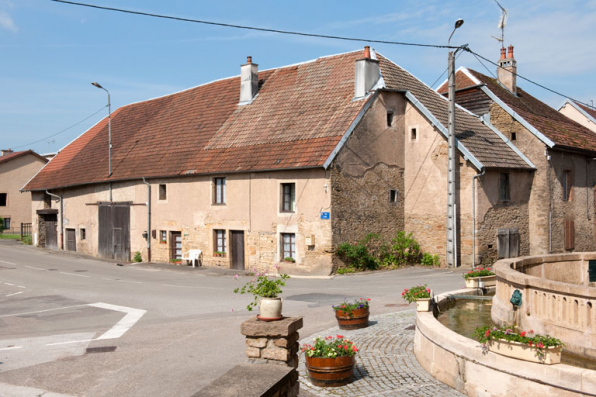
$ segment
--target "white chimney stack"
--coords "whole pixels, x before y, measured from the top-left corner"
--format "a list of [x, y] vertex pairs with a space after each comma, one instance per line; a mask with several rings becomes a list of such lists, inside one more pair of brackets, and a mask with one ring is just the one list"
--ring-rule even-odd
[[240, 103], [243, 104], [250, 103], [258, 93], [258, 64], [252, 63], [252, 57], [248, 55], [247, 59], [247, 63], [241, 66], [241, 80], [240, 99]]
[[364, 97], [377, 83], [379, 79], [380, 73], [379, 61], [375, 59], [371, 59], [370, 48], [369, 46], [364, 46], [364, 58], [356, 60], [355, 75], [355, 97], [357, 98]]

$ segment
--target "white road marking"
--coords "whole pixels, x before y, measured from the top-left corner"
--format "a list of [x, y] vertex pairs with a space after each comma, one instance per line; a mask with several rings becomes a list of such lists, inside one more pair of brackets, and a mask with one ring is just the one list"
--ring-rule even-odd
[[52, 346], [69, 344], [80, 343], [89, 342], [94, 340], [92, 339], [87, 339], [83, 340], [69, 341], [63, 342], [59, 342], [47, 344], [44, 346]]
[[119, 282], [133, 283], [138, 284], [142, 284], [142, 282], [135, 281], [121, 280], [115, 280]]
[[0, 260], [0, 263], [3, 263], [11, 265], [16, 266], [17, 264], [9, 262], [3, 261]]
[[99, 302], [101, 303], [89, 304], [89, 306], [128, 313], [120, 321], [109, 330], [99, 337], [96, 340], [114, 339], [119, 338], [131, 328], [146, 312], [146, 310], [130, 308], [128, 307], [113, 305]]
[[91, 276], [86, 275], [76, 274], [64, 272], [59, 272], [59, 273], [67, 275], [74, 276], [90, 278]]
[[4, 283], [5, 285], [14, 286], [14, 284], [8, 283], [4, 282], [6, 283]]
[[45, 312], [50, 311], [67, 309], [76, 307], [89, 306], [86, 304], [82, 304], [80, 305], [76, 305], [63, 307], [57, 308], [48, 309], [37, 311], [31, 312], [27, 312], [14, 314], [0, 315], [0, 318], [6, 317], [17, 316], [32, 314]]
[[6, 295], [6, 297], [14, 296], [15, 295], [22, 294], [23, 292], [24, 291], [19, 291], [21, 292], [18, 292], [11, 294]]
[[26, 287], [18, 285], [16, 286], [19, 288], [26, 289]]
[[19, 349], [20, 349], [24, 346], [13, 346], [15, 347], [0, 348], [0, 351], [12, 350]]
[[116, 281], [114, 279], [106, 278], [102, 278], [103, 280]]
[[25, 267], [37, 270], [43, 271], [47, 271], [47, 269], [34, 267], [32, 266], [25, 266]]

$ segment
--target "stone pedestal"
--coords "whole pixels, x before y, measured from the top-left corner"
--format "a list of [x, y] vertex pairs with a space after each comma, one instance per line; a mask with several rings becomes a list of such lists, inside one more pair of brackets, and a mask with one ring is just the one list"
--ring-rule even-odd
[[246, 353], [249, 363], [258, 364], [286, 366], [292, 368], [292, 375], [289, 377], [290, 381], [287, 386], [286, 393], [281, 393], [282, 396], [297, 396], [299, 391], [298, 376], [297, 369], [299, 361], [298, 357], [299, 347], [299, 335], [297, 331], [303, 327], [303, 322], [302, 317], [288, 317], [281, 320], [268, 322], [260, 321], [255, 317], [242, 323], [241, 328], [241, 333], [246, 336]]

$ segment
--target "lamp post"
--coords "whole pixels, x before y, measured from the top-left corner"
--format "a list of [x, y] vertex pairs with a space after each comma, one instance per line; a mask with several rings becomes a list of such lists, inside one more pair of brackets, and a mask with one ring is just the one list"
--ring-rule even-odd
[[[91, 84], [96, 87], [103, 90], [107, 92], [108, 98], [108, 112], [109, 110], [108, 119], [108, 145], [109, 163], [109, 167], [108, 178], [112, 175], [111, 168], [111, 151], [112, 147], [111, 140], [111, 106], [110, 95], [109, 91], [96, 82], [92, 82]], [[111, 181], [109, 187], [109, 195], [110, 203], [112, 200], [112, 192]]]
[[[449, 100], [448, 109], [448, 178], [447, 223], [446, 231], [447, 231], [446, 257], [447, 265], [451, 267], [457, 267], [457, 234], [456, 193], [456, 175], [455, 170], [456, 164], [455, 160], [456, 156], [455, 143], [455, 54], [461, 47], [454, 51], [450, 51], [448, 59], [448, 96]], [[464, 19], [458, 19], [448, 40], [449, 46], [451, 38], [457, 29], [463, 25]]]

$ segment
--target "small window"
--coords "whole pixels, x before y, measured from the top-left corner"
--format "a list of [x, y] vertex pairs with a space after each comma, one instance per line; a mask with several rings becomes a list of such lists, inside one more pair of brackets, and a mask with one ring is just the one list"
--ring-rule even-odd
[[392, 188], [389, 192], [389, 203], [390, 203], [394, 204], [398, 202], [398, 191], [393, 189]]
[[509, 174], [507, 173], [502, 173], [500, 174], [499, 185], [499, 200], [502, 201], [506, 201], [510, 200]]
[[167, 243], [167, 231], [162, 230], [161, 232], [160, 230], [160, 243], [165, 244]]
[[511, 135], [511, 141], [515, 141], [516, 139], [516, 132], [512, 132]]
[[224, 230], [214, 230], [214, 234], [215, 242], [214, 246], [215, 250], [215, 253], [225, 254], [227, 251], [226, 231]]
[[392, 126], [394, 117], [394, 113], [392, 111], [388, 111], [387, 114], [387, 126], [390, 127]]
[[3, 220], [4, 229], [9, 230], [7, 229], [11, 229], [11, 218], [7, 217], [6, 216]]
[[226, 179], [224, 178], [214, 178], [213, 183], [214, 188], [213, 197], [213, 203], [216, 204], [225, 204], [226, 202]]
[[167, 192], [166, 185], [164, 184], [160, 184], [159, 187], [159, 200], [166, 200], [167, 198]]
[[562, 186], [563, 190], [563, 201], [567, 201], [571, 200], [572, 182], [572, 176], [571, 171], [567, 170], [568, 171], [564, 171], [563, 176]]
[[410, 140], [412, 141], [416, 141], [417, 139], [417, 129], [416, 127], [412, 127], [410, 130]]
[[0, 206], [7, 206], [7, 193], [0, 193]]
[[281, 183], [281, 212], [295, 212], [295, 183]]
[[575, 230], [574, 226], [574, 222], [573, 220], [569, 220], [564, 222], [564, 240], [565, 250], [567, 250], [571, 251], [575, 249], [575, 239], [574, 234]]
[[84, 228], [80, 228], [80, 240], [85, 240], [86, 238], [86, 229]]
[[295, 234], [291, 233], [282, 233], [281, 235], [282, 255], [281, 260], [284, 260], [286, 258], [291, 258], [295, 260], [296, 258]]

